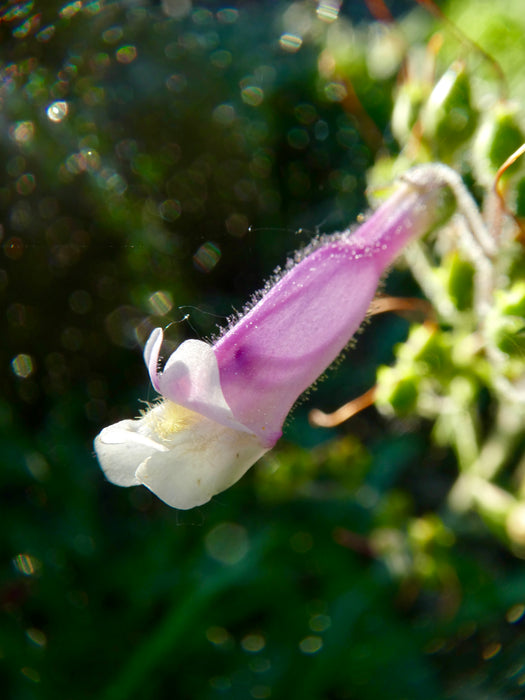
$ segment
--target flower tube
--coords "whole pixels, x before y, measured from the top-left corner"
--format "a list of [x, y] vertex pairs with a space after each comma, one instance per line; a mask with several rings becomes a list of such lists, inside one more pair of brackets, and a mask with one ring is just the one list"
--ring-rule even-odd
[[263, 291], [251, 308], [212, 344], [197, 340], [185, 340], [159, 369], [159, 358], [163, 337], [162, 329], [153, 330], [143, 353], [154, 389], [164, 398], [138, 419], [121, 421], [102, 430], [95, 440], [95, 451], [107, 479], [120, 486], [143, 484], [172, 507], [187, 509], [203, 504], [238, 480], [280, 438], [284, 420], [298, 398], [338, 356], [361, 325], [382, 276], [406, 244], [440, 224], [447, 213], [447, 186], [440, 166], [427, 166], [410, 170], [391, 197], [353, 233], [348, 231], [319, 239], [297, 255], [277, 281]]

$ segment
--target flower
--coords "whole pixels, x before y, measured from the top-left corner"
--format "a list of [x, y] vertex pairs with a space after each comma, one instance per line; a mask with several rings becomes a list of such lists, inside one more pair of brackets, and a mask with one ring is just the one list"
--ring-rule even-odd
[[163, 399], [138, 419], [121, 421], [102, 430], [95, 440], [95, 451], [107, 479], [120, 486], [144, 485], [171, 506], [185, 510], [203, 504], [238, 480], [281, 437], [283, 421], [300, 395], [321, 375], [346, 346], [363, 321], [384, 272], [407, 243], [439, 224], [443, 217], [446, 178], [440, 175], [440, 166], [426, 166], [410, 170], [392, 196], [359, 228], [319, 239], [290, 261], [285, 272], [261, 294], [253, 306], [214, 343], [186, 339], [159, 370], [159, 356], [164, 333], [158, 328], [152, 332], [143, 353], [153, 386]]

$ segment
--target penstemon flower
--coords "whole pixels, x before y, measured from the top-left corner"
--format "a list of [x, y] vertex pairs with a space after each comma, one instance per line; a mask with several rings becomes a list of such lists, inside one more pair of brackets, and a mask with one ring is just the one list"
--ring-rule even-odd
[[164, 334], [160, 328], [153, 331], [143, 353], [153, 386], [163, 398], [138, 419], [121, 421], [102, 430], [95, 440], [95, 450], [107, 479], [120, 486], [144, 485], [171, 506], [185, 510], [203, 504], [238, 480], [281, 437], [283, 421], [300, 395], [321, 375], [346, 346], [363, 321], [383, 274], [406, 244], [438, 225], [448, 213], [447, 196], [451, 172], [441, 166], [427, 166], [409, 170], [392, 196], [354, 232], [347, 231], [319, 239], [290, 261], [284, 274], [260, 296], [254, 305], [213, 344], [197, 340], [185, 340], [159, 370], [159, 356]]

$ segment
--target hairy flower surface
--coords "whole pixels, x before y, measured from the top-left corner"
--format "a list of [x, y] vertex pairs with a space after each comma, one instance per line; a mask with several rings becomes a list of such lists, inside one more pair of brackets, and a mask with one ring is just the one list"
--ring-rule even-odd
[[363, 321], [383, 274], [405, 245], [442, 222], [447, 179], [438, 165], [410, 170], [392, 196], [359, 228], [321, 239], [302, 252], [275, 284], [268, 289], [245, 315], [229, 328], [213, 345], [197, 340], [185, 340], [159, 370], [159, 356], [164, 334], [160, 328], [153, 331], [143, 352], [153, 386], [164, 398], [139, 419], [122, 421], [104, 429], [95, 439], [95, 449], [105, 475], [111, 482], [123, 486], [143, 484], [171, 506], [185, 510], [202, 504], [238, 480], [281, 437], [283, 421], [300, 395], [321, 375], [346, 346]]

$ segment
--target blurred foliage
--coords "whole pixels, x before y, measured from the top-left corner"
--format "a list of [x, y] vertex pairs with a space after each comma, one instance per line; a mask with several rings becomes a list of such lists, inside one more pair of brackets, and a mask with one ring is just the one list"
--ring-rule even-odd
[[[6, 698], [280, 698], [516, 698], [524, 696], [523, 626], [525, 617], [523, 410], [523, 267], [524, 165], [519, 161], [500, 178], [502, 209], [490, 194], [496, 171], [524, 139], [522, 42], [525, 20], [518, 0], [496, 6], [491, 0], [460, 0], [439, 4], [450, 23], [414, 2], [211, 2], [190, 0], [62, 2], [3, 2], [0, 9], [1, 233], [0, 293], [4, 310], [0, 411], [2, 510], [0, 593], [0, 685]], [[356, 345], [291, 415], [283, 441], [237, 485], [198, 511], [174, 512], [142, 489], [121, 490], [105, 483], [92, 452], [92, 438], [105, 424], [137, 414], [141, 401], [152, 397], [139, 351], [153, 326], [170, 324], [171, 341], [212, 334], [289, 254], [317, 232], [345, 228], [365, 207], [365, 185], [384, 185], [412, 163], [443, 160], [462, 174], [500, 239], [488, 307], [478, 308], [479, 272], [457, 242], [461, 218], [414, 250], [386, 281], [384, 291], [405, 296], [426, 295], [435, 308], [435, 320], [379, 316], [364, 328]], [[378, 374], [377, 404], [337, 429], [323, 430], [308, 425], [309, 406], [332, 409], [373, 386]]]

